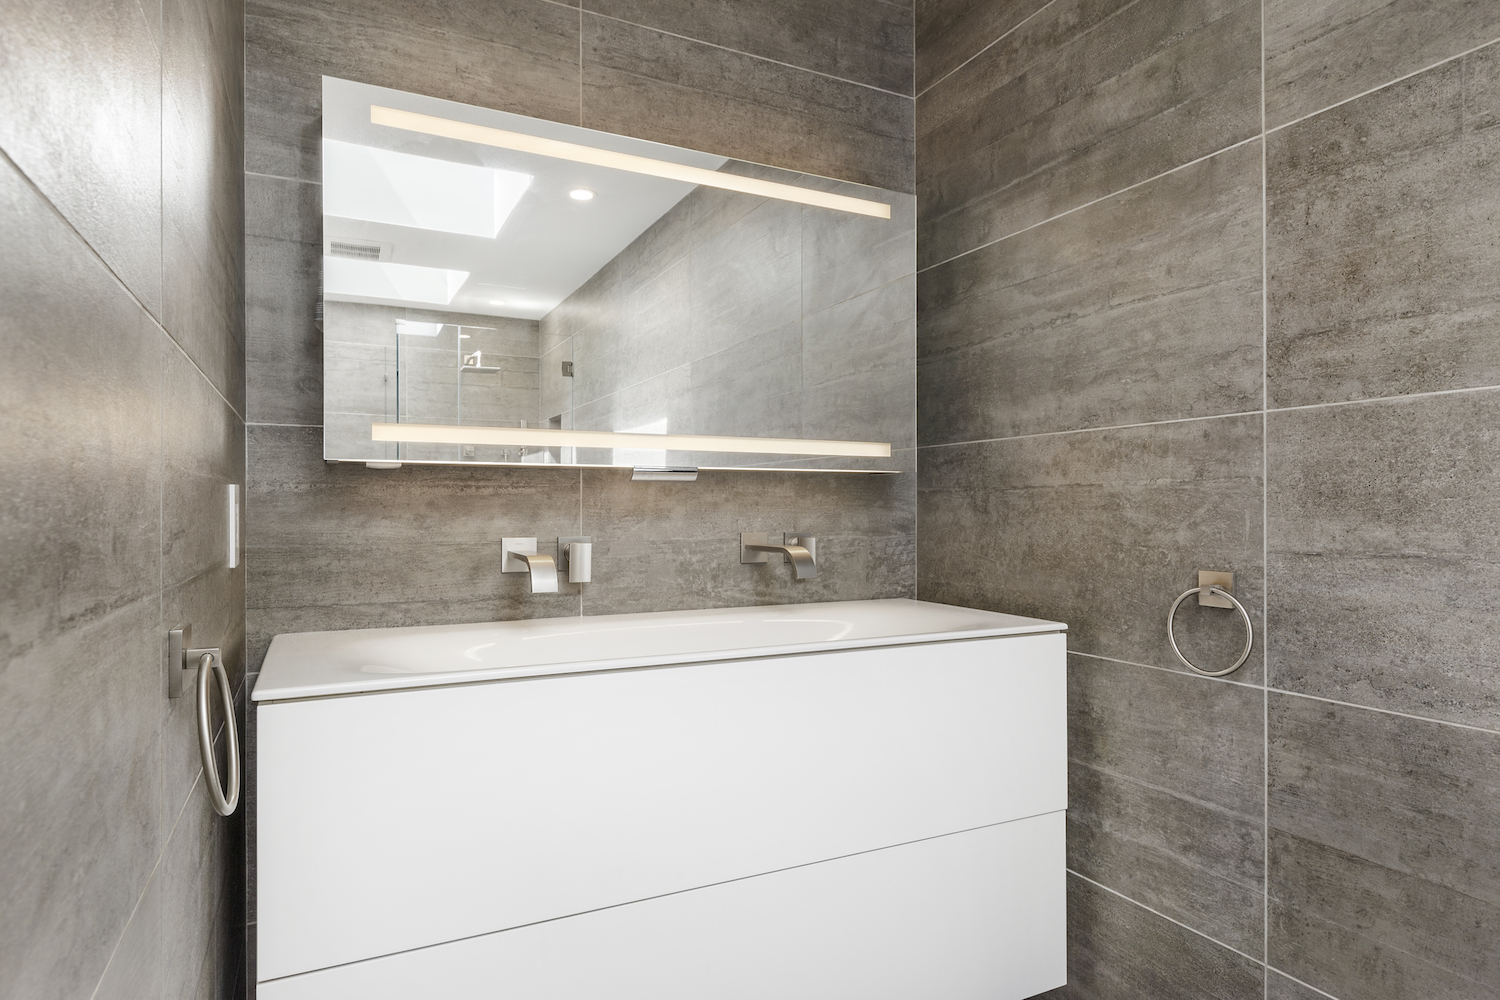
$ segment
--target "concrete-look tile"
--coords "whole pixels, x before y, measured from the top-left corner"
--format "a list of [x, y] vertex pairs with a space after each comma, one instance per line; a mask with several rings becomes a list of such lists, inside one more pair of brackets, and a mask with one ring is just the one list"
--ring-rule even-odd
[[1270, 135], [1267, 148], [1268, 246], [1268, 393], [1271, 406], [1282, 407], [1500, 383], [1500, 289], [1492, 279], [1500, 260], [1494, 221], [1500, 208], [1500, 48], [1496, 46], [1376, 92]]
[[1263, 940], [1264, 795], [1262, 690], [1075, 655], [1069, 659], [1069, 758], [1068, 867], [1241, 951], [1259, 955]]
[[1260, 128], [1260, 4], [1249, 0], [1060, 0], [919, 98], [917, 149], [922, 172], [918, 182], [920, 267], [931, 266], [1253, 136]]
[[536, 536], [544, 551], [559, 536], [579, 533], [578, 470], [406, 466], [398, 470], [371, 470], [359, 465], [329, 465], [323, 461], [321, 428], [249, 427], [247, 505], [248, 623], [252, 653], [249, 669], [259, 669], [258, 651], [275, 632], [446, 623], [577, 614], [576, 586], [557, 594], [531, 594], [526, 574], [501, 574], [499, 551], [502, 536]]
[[844, 186], [835, 190], [839, 193], [886, 202], [892, 207], [890, 220], [813, 208], [802, 210], [802, 307], [805, 315], [827, 308], [916, 272], [915, 199], [909, 195]]
[[200, 783], [184, 806], [163, 852], [159, 873], [165, 898], [174, 901], [162, 918], [163, 1000], [202, 1000], [223, 995], [221, 983], [230, 954], [238, 952], [238, 942], [230, 941], [238, 932], [240, 913], [229, 913], [226, 902], [242, 898], [237, 885], [241, 873], [230, 865], [240, 857], [232, 842], [242, 836], [242, 822], [236, 817], [220, 817], [214, 810], [205, 788]]
[[918, 280], [918, 433], [922, 445], [1247, 411], [1260, 408], [1262, 381], [1262, 307], [1261, 156], [1259, 143], [1249, 143], [921, 273]]
[[[162, 585], [162, 630], [189, 624], [194, 647], [221, 647], [232, 683], [237, 685], [244, 669], [245, 566], [228, 569], [228, 484], [243, 484], [245, 466], [244, 425], [173, 343], [164, 346], [161, 535]], [[163, 823], [170, 830], [191, 790], [200, 770], [195, 702], [190, 693], [178, 699], [162, 699]]]
[[360, 0], [334, 0], [316, 5], [287, 0], [251, 0], [245, 3], [246, 59], [246, 170], [313, 181], [321, 178], [321, 75], [328, 75], [484, 107], [576, 124], [579, 120], [579, 12], [544, 0], [514, 0], [501, 4], [475, 4], [459, 0], [392, 0], [377, 10]]
[[1272, 965], [1334, 996], [1378, 1000], [1477, 1000], [1500, 997], [1500, 735], [1272, 692], [1269, 708], [1269, 958]]
[[162, 191], [163, 324], [238, 411], [243, 412], [244, 374], [244, 209], [242, 64], [243, 9], [239, 1], [206, 3], [201, 0], [163, 0], [162, 106]]
[[584, 14], [583, 126], [908, 192], [913, 184], [913, 99], [722, 49], [667, 33], [590, 14]]
[[915, 275], [908, 275], [889, 284], [805, 317], [802, 324], [802, 382], [801, 415], [803, 436], [816, 439], [885, 441], [898, 451], [915, 445], [916, 371]]
[[159, 643], [160, 353], [164, 336], [62, 220], [8, 163], [0, 162], [0, 229], [10, 236], [0, 247], [0, 418], [8, 429], [0, 456], [0, 564], [26, 570], [0, 575], [0, 760], [0, 851], [7, 860], [0, 868], [0, 958], [6, 997], [89, 995], [141, 894], [159, 848], [160, 753], [157, 728], [163, 680]]
[[701, 241], [690, 257], [690, 302], [694, 356], [707, 357], [756, 336], [800, 319], [802, 280], [802, 214], [799, 205], [768, 199], [733, 224], [719, 231], [700, 232]]
[[1262, 970], [1259, 964], [1082, 879], [1070, 875], [1068, 882], [1068, 985], [1042, 995], [1049, 1000], [1260, 1000], [1264, 992]]
[[830, 0], [812, 4], [795, 0], [584, 0], [585, 10], [825, 74], [910, 96], [912, 92], [913, 58], [913, 9], [909, 0]]
[[286, 179], [252, 175], [246, 177], [246, 419], [253, 422], [319, 424], [323, 419], [323, 341], [315, 323], [321, 278], [321, 185]]
[[[1234, 571], [1236, 593], [1257, 625], [1256, 649], [1233, 679], [1256, 684], [1260, 677], [1262, 582], [1262, 441], [1260, 416], [1242, 416], [921, 449], [919, 465], [919, 592], [922, 599], [1057, 620], [1069, 624], [1069, 648], [1079, 652], [1182, 670], [1165, 639], [1165, 617], [1174, 598], [1197, 583], [1197, 570]], [[1243, 626], [1233, 610], [1201, 608], [1189, 599], [1178, 613], [1177, 637], [1185, 653], [1209, 670], [1229, 666], [1244, 644]]]
[[1268, 538], [1270, 618], [1276, 625], [1267, 651], [1271, 682], [1276, 687], [1332, 699], [1500, 729], [1500, 678], [1494, 668], [1500, 649], [1493, 619], [1500, 583], [1500, 391], [1483, 391], [1273, 413], [1268, 418]]
[[916, 69], [916, 90], [921, 93], [1011, 31], [1046, 5], [1049, 0], [916, 0], [915, 25]]
[[162, 881], [155, 874], [148, 883], [117, 944], [101, 979], [91, 994], [91, 1000], [138, 1000], [160, 997], [162, 990], [162, 932], [163, 914]]
[[162, 241], [161, 7], [151, 0], [108, 0], [104, 2], [43, 4], [6, 0], [0, 4], [0, 105], [0, 148], [44, 193], [152, 314], [161, 317]]
[[[583, 590], [583, 611], [593, 614], [914, 596], [914, 523], [911, 473], [893, 476], [830, 475], [766, 472], [704, 472], [695, 483], [632, 482], [628, 470], [590, 470], [583, 473], [583, 534], [594, 536], [594, 583]], [[795, 581], [787, 564], [740, 565], [738, 544], [740, 531], [805, 532], [818, 538], [819, 575], [811, 580]]]
[[1266, 1000], [1327, 1000], [1327, 995], [1302, 984], [1273, 970], [1267, 970]]
[[1266, 123], [1271, 129], [1329, 106], [1500, 37], [1500, 7], [1483, 0], [1394, 0], [1375, 3], [1364, 0], [1267, 0], [1265, 5]]

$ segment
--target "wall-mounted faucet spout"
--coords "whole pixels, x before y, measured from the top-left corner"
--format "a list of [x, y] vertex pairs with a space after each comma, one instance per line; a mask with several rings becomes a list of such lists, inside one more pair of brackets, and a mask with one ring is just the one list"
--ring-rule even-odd
[[556, 561], [551, 555], [541, 555], [536, 552], [537, 538], [502, 538], [502, 573], [528, 572], [533, 593], [555, 593], [559, 591]]
[[816, 537], [797, 533], [785, 533], [781, 544], [773, 542], [770, 533], [748, 533], [741, 533], [741, 564], [767, 563], [773, 553], [780, 553], [793, 564], [794, 577], [797, 581], [817, 577]]

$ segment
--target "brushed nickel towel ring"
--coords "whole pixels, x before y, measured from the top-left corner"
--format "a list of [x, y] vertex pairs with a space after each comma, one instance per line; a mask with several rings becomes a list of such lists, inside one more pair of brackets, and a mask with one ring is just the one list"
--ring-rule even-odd
[[[1207, 584], [1186, 591], [1175, 600], [1169, 612], [1167, 624], [1167, 636], [1173, 652], [1182, 663], [1198, 674], [1215, 677], [1227, 675], [1239, 669], [1249, 658], [1254, 640], [1252, 621], [1246, 609], [1230, 592], [1215, 584]], [[1183, 602], [1192, 595], [1199, 595], [1201, 603], [1207, 604], [1212, 600], [1211, 606], [1228, 607], [1221, 602], [1226, 600], [1238, 611], [1246, 628], [1246, 641], [1242, 652], [1237, 660], [1226, 669], [1217, 671], [1206, 670], [1191, 662], [1182, 652], [1176, 643], [1173, 627], [1176, 613]]]
[[[232, 694], [220, 647], [190, 648], [191, 628], [185, 625], [168, 631], [167, 696], [174, 699], [184, 694], [185, 676], [196, 669], [196, 708], [200, 755], [207, 787], [216, 812], [223, 816], [230, 816], [237, 807], [240, 791], [240, 766], [237, 727]], [[210, 672], [217, 676], [219, 694], [224, 713], [227, 750], [228, 789], [221, 786], [213, 751], [209, 686]]]
[[[204, 651], [199, 660], [197, 687], [197, 712], [200, 753], [207, 787], [215, 809], [222, 816], [230, 816], [236, 809], [240, 791], [240, 766], [233, 698], [227, 674], [218, 650]], [[209, 701], [208, 678], [211, 671], [217, 677], [219, 694], [224, 711], [228, 769], [228, 790], [222, 790], [214, 756]]]

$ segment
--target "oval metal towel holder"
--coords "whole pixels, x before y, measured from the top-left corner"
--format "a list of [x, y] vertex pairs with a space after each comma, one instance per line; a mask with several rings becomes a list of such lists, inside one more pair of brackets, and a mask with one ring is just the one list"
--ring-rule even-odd
[[[223, 661], [222, 650], [218, 647], [190, 649], [190, 625], [168, 631], [168, 696], [175, 699], [183, 694], [185, 675], [196, 669], [196, 709], [199, 749], [207, 787], [216, 812], [223, 816], [230, 816], [237, 807], [240, 791], [240, 763], [233, 695]], [[227, 789], [222, 788], [214, 755], [209, 688], [210, 673], [216, 675], [218, 691], [224, 713], [226, 734], [228, 783]]]
[[[1248, 660], [1254, 643], [1253, 624], [1248, 612], [1226, 587], [1233, 587], [1233, 574], [1199, 571], [1200, 586], [1184, 592], [1173, 603], [1169, 611], [1167, 622], [1167, 635], [1172, 651], [1181, 662], [1196, 673], [1207, 676], [1218, 677], [1232, 673], [1238, 669]], [[1217, 671], [1206, 670], [1193, 663], [1182, 653], [1175, 639], [1174, 630], [1175, 615], [1184, 601], [1195, 594], [1199, 596], [1200, 605], [1227, 608], [1232, 607], [1238, 611], [1245, 626], [1246, 638], [1244, 647], [1240, 655], [1230, 667]]]

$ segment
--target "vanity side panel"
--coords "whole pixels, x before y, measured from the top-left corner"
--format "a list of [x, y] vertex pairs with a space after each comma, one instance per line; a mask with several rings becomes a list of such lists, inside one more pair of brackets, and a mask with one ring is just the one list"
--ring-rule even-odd
[[1065, 637], [1057, 633], [499, 682], [262, 705], [258, 714], [259, 977], [261, 981], [1066, 808]]
[[912, 1000], [1023, 1000], [1064, 984], [1066, 977], [1065, 875], [1063, 816], [1060, 812], [719, 885], [263, 984], [260, 1000], [401, 1000], [439, 995], [446, 1000], [492, 1000], [495, 996], [547, 1000], [607, 997], [611, 1000], [833, 1000]]

